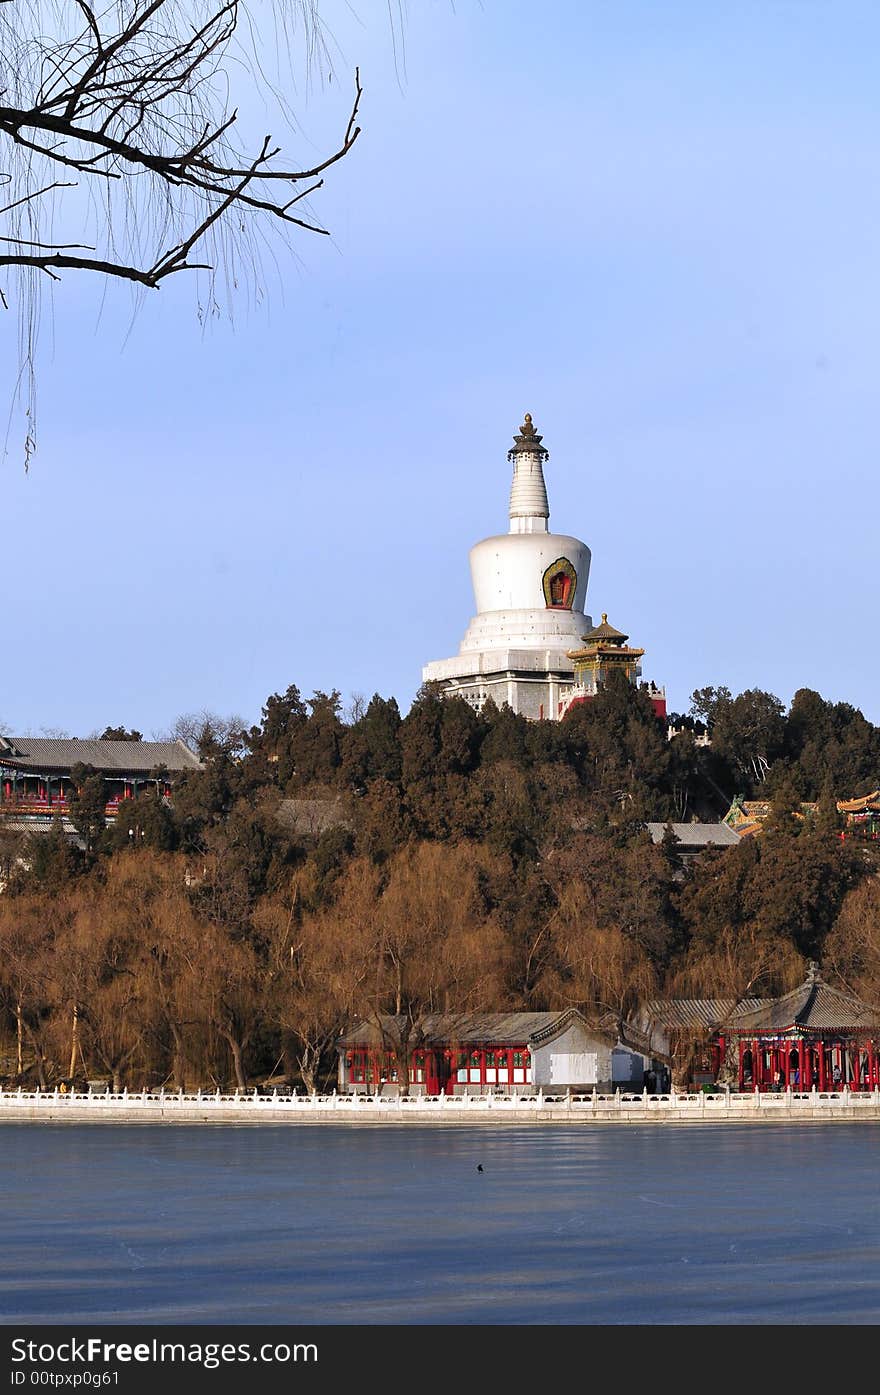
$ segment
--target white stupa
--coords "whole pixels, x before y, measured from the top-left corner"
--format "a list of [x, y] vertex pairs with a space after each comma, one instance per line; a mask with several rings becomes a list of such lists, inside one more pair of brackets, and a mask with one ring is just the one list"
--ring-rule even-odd
[[506, 702], [514, 711], [532, 719], [558, 719], [564, 698], [570, 693], [575, 669], [568, 651], [580, 649], [593, 621], [585, 612], [591, 553], [587, 545], [575, 537], [548, 532], [549, 509], [542, 465], [550, 456], [528, 413], [507, 457], [514, 464], [509, 506], [510, 532], [479, 541], [469, 552], [476, 610], [455, 657], [426, 664], [422, 680], [440, 684], [445, 695], [460, 695], [479, 710], [490, 696], [499, 708]]

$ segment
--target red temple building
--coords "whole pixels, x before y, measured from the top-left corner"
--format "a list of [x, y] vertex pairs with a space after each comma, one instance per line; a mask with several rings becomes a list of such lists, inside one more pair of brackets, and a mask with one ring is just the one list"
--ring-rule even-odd
[[659, 1000], [646, 1004], [638, 1024], [648, 1035], [655, 1049], [664, 1052], [672, 1063], [674, 1078], [682, 1084], [725, 1084], [739, 1090], [871, 1090], [880, 1088], [880, 1010], [824, 982], [815, 963], [811, 963], [806, 979], [798, 988], [776, 999], [750, 998], [738, 1000], [683, 999]]
[[811, 963], [806, 981], [792, 992], [762, 1005], [738, 1009], [719, 1030], [719, 1043], [724, 1041], [726, 1061], [734, 1060], [739, 1089], [781, 1088], [831, 1090], [845, 1086], [853, 1090], [877, 1089], [880, 1064], [880, 1010], [828, 985], [819, 974], [817, 964]]
[[20, 821], [29, 827], [50, 824], [55, 815], [66, 816], [72, 783], [71, 770], [78, 765], [89, 766], [104, 777], [107, 791], [106, 817], [114, 818], [122, 801], [136, 797], [143, 788], [156, 788], [162, 797], [169, 797], [175, 778], [183, 772], [202, 768], [199, 759], [182, 741], [156, 742], [66, 738], [60, 739], [0, 736], [0, 814]]
[[[568, 1091], [589, 1089], [610, 1090], [617, 1085], [642, 1087], [648, 1074], [662, 1070], [664, 1064], [651, 1056], [646, 1039], [633, 1025], [608, 1015], [597, 1021], [588, 1019], [576, 1008], [561, 1011], [442, 1014], [427, 1015], [409, 1037], [405, 1048], [409, 1064], [408, 1087], [412, 1093], [430, 1095], [472, 1093], [530, 1093], [537, 1089]], [[339, 1092], [397, 1093], [401, 1084], [398, 1062], [405, 1019], [389, 1016], [358, 1022], [337, 1041]]]

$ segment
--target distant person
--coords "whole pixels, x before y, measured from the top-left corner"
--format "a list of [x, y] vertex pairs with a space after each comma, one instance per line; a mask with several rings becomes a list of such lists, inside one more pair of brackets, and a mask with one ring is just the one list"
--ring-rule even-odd
[[835, 1087], [839, 1087], [842, 1081], [842, 1072], [839, 1064], [835, 1064], [832, 1073], [832, 1081]]
[[777, 1070], [774, 1074], [771, 1087], [771, 1091], [775, 1093], [780, 1093], [783, 1087], [781, 1073]]

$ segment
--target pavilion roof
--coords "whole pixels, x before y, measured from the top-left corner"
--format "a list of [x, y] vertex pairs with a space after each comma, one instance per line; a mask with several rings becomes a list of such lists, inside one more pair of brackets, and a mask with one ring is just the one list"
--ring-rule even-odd
[[607, 614], [603, 613], [601, 623], [584, 634], [583, 639], [588, 642], [606, 640], [619, 640], [625, 642], [629, 636], [619, 631], [608, 623]]
[[837, 800], [836, 805], [838, 812], [850, 814], [855, 813], [870, 812], [880, 810], [880, 788], [860, 798], [848, 800]]
[[670, 825], [662, 822], [648, 822], [646, 826], [654, 843], [661, 844], [667, 827], [671, 826], [675, 838], [686, 847], [728, 846], [738, 844], [739, 838], [736, 832], [724, 822], [707, 823], [703, 822], [683, 823], [674, 822]]
[[880, 1011], [857, 998], [832, 987], [822, 979], [815, 964], [811, 964], [806, 980], [798, 987], [787, 994], [751, 1009], [740, 1007], [728, 1018], [724, 1025], [737, 1032], [799, 1028], [807, 1030], [837, 1030], [880, 1027]]
[[[619, 1039], [639, 1051], [647, 1048], [647, 1040], [634, 1024], [620, 1021], [612, 1014], [606, 1014], [600, 1019], [592, 1020], [573, 1008], [560, 1011], [492, 1013], [429, 1014], [422, 1018], [412, 1039], [412, 1045], [450, 1044], [514, 1046], [551, 1039], [575, 1018], [580, 1018], [591, 1031], [611, 1042]], [[384, 1037], [397, 1038], [405, 1025], [404, 1016], [382, 1015], [378, 1021], [365, 1019], [347, 1030], [338, 1040], [339, 1047], [358, 1044], [381, 1045]]]
[[686, 999], [682, 998], [649, 1000], [644, 1005], [642, 1020], [652, 1025], [690, 1030], [712, 1030], [731, 1019], [735, 1013], [759, 1010], [768, 1005], [773, 1000], [753, 997], [739, 999], [731, 998], [718, 999], [700, 998]]
[[165, 742], [94, 740], [72, 738], [58, 739], [0, 736], [0, 765], [12, 767], [25, 773], [66, 772], [79, 763], [92, 766], [105, 774], [134, 775], [146, 774], [161, 765], [172, 772], [201, 769], [201, 763], [197, 755], [181, 740]]

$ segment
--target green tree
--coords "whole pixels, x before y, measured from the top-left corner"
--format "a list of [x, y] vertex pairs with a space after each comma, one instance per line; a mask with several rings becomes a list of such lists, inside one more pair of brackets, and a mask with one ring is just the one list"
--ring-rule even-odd
[[398, 705], [394, 698], [386, 700], [374, 694], [363, 716], [343, 733], [340, 777], [345, 784], [363, 792], [372, 781], [380, 780], [393, 784], [400, 782], [402, 774], [402, 756], [400, 744], [401, 717]]
[[273, 694], [268, 697], [262, 711], [262, 719], [259, 727], [252, 728], [249, 734], [249, 744], [252, 754], [259, 756], [274, 769], [276, 780], [281, 789], [286, 789], [294, 773], [295, 764], [292, 748], [294, 740], [306, 724], [308, 717], [306, 706], [297, 687], [291, 683], [283, 694]]
[[171, 810], [155, 788], [145, 788], [136, 798], [123, 800], [119, 803], [115, 820], [109, 834], [109, 845], [112, 850], [120, 850], [128, 847], [135, 850], [146, 849], [162, 852], [172, 852], [177, 848], [179, 841], [179, 829]]
[[784, 754], [786, 725], [783, 704], [773, 694], [752, 688], [732, 699], [723, 698], [716, 703], [711, 725], [713, 752], [727, 764], [739, 789], [752, 790], [762, 785], [776, 760]]
[[306, 720], [296, 725], [289, 738], [287, 752], [292, 766], [288, 786], [300, 790], [314, 783], [333, 783], [340, 765], [344, 728], [340, 715], [342, 694], [334, 689], [329, 695], [319, 690], [307, 701], [310, 712]]
[[107, 795], [105, 777], [91, 765], [77, 763], [71, 767], [70, 777], [72, 789], [68, 799], [68, 810], [71, 821], [83, 841], [87, 858], [91, 857], [101, 846], [106, 825], [106, 813]]
[[562, 724], [571, 759], [580, 775], [585, 787], [604, 808], [612, 822], [636, 826], [647, 819], [663, 817], [669, 812], [669, 777], [671, 756], [663, 722], [658, 718], [648, 694], [634, 687], [622, 673], [612, 672], [596, 696], [569, 709]]

